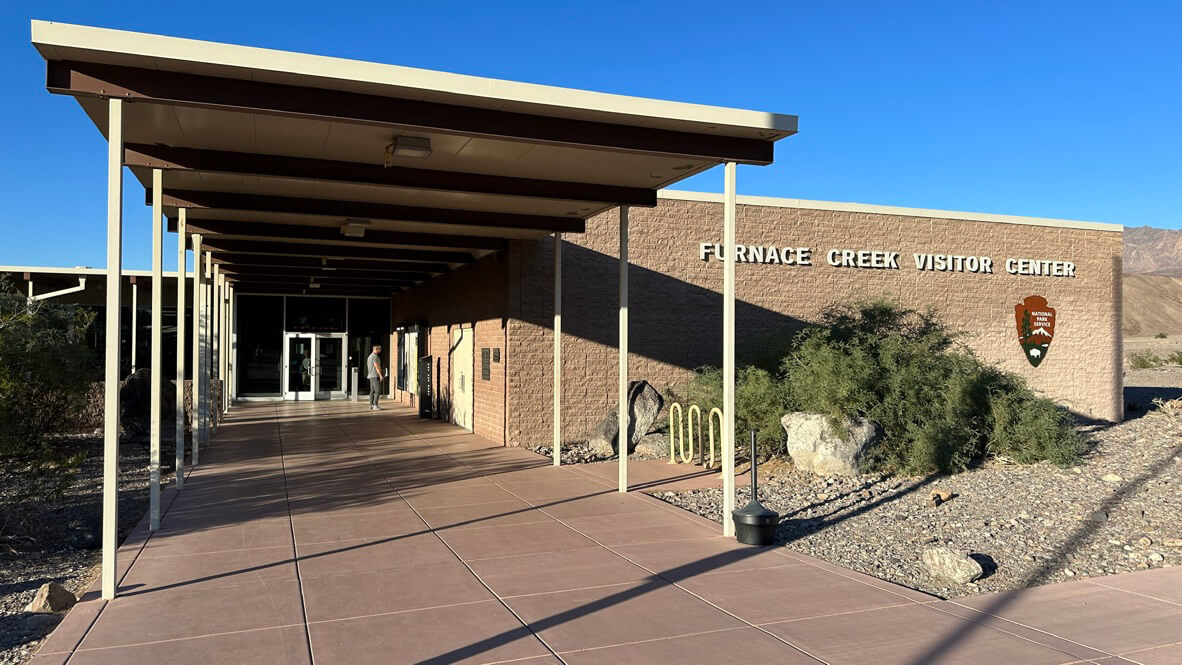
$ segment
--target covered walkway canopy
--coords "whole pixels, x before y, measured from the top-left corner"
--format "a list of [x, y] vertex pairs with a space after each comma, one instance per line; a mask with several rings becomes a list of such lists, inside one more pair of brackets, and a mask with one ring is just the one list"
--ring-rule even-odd
[[[194, 250], [199, 358], [199, 424], [193, 452], [208, 435], [212, 412], [229, 404], [209, 405], [209, 379], [226, 375], [226, 336], [232, 292], [387, 295], [507, 247], [508, 242], [555, 234], [582, 233], [589, 217], [620, 207], [620, 424], [627, 431], [627, 208], [656, 205], [656, 190], [720, 164], [727, 165], [724, 245], [734, 246], [735, 164], [771, 164], [776, 141], [796, 132], [794, 116], [606, 94], [302, 54], [34, 20], [31, 39], [45, 60], [48, 91], [73, 96], [108, 141], [108, 280], [117, 280], [121, 269], [122, 167], [127, 166], [145, 188], [153, 217], [154, 273], [160, 274], [163, 219], [180, 234], [177, 259]], [[104, 596], [114, 595], [116, 443], [118, 432], [118, 344], [107, 348]], [[724, 264], [724, 374], [728, 405], [733, 404], [733, 261]], [[118, 340], [119, 289], [108, 289], [108, 340]], [[724, 443], [732, 448], [733, 408], [727, 408]], [[626, 490], [626, 455], [620, 455], [620, 490]], [[555, 326], [560, 327], [561, 295], [556, 287]], [[158, 481], [153, 483], [153, 516], [158, 513]], [[158, 460], [157, 431], [153, 438], [153, 462]], [[559, 392], [555, 391], [556, 444]], [[723, 460], [733, 468], [733, 450]]]

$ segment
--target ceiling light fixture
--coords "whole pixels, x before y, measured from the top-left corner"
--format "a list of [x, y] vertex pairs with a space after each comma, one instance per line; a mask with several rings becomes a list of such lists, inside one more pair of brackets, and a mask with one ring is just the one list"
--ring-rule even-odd
[[389, 168], [393, 165], [393, 158], [397, 156], [404, 157], [425, 158], [431, 155], [432, 151], [430, 137], [397, 136], [392, 143], [386, 146], [383, 163], [384, 167]]
[[341, 234], [347, 237], [354, 238], [360, 238], [364, 237], [365, 231], [371, 224], [370, 220], [349, 218], [343, 221], [340, 227]]

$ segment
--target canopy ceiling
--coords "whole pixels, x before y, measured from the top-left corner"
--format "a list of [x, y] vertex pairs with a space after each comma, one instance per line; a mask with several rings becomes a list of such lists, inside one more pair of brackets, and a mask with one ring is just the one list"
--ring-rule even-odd
[[[774, 142], [796, 132], [794, 116], [647, 99], [475, 77], [381, 64], [34, 20], [31, 41], [45, 59], [49, 92], [73, 96], [103, 135], [107, 133], [107, 97], [124, 98], [124, 162], [148, 191], [153, 168], [163, 169], [163, 202], [173, 230], [179, 209], [185, 207], [189, 233], [200, 233], [222, 269], [246, 290], [303, 291], [314, 277], [318, 293], [370, 291], [387, 294], [504, 248], [510, 240], [584, 231], [586, 219], [618, 205], [655, 206], [657, 190], [726, 161], [754, 164], [772, 163]], [[429, 142], [429, 155], [385, 154], [401, 138], [411, 148]], [[364, 228], [361, 238], [342, 235], [346, 219]]]

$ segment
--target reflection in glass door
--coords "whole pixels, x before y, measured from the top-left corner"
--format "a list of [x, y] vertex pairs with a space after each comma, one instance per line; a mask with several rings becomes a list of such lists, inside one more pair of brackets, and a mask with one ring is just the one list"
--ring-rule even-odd
[[313, 384], [314, 386], [313, 336], [287, 333], [284, 349], [284, 395], [286, 399], [297, 400], [309, 400], [314, 399]]

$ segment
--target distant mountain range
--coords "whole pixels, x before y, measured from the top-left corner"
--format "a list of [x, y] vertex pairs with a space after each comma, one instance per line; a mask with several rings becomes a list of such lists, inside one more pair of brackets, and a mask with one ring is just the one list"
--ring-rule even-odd
[[1182, 230], [1168, 230], [1145, 226], [1133, 228], [1126, 228], [1124, 232], [1124, 273], [1182, 277]]
[[1182, 230], [1170, 230], [1147, 227], [1125, 228], [1124, 235], [1123, 328], [1126, 337], [1148, 337], [1159, 333], [1182, 334]]

